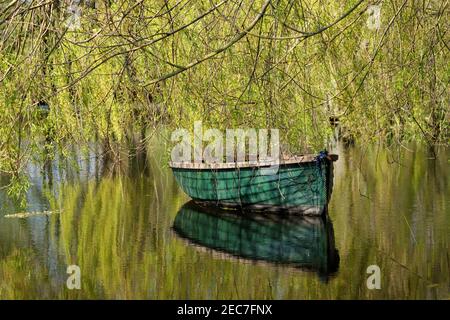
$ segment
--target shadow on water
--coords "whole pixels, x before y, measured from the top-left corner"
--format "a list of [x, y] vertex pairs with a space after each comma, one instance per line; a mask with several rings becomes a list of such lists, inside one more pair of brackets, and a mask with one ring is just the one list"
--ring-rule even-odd
[[218, 252], [227, 254], [224, 256], [253, 261], [263, 262], [294, 267], [298, 269], [317, 272], [321, 280], [326, 281], [333, 275], [337, 273], [339, 266], [339, 254], [335, 246], [333, 225], [328, 217], [308, 217], [289, 215], [280, 215], [245, 212], [241, 214], [228, 210], [211, 207], [205, 207], [190, 201], [182, 206], [174, 221], [173, 228], [177, 235], [195, 245], [212, 249]]

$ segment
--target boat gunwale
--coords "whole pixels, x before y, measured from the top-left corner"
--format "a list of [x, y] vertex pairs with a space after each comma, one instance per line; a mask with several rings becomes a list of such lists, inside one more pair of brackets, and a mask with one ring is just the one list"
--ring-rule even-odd
[[[223, 170], [230, 169], [253, 168], [261, 168], [275, 166], [279, 166], [301, 164], [311, 163], [316, 162], [316, 155], [303, 155], [299, 156], [295, 156], [288, 159], [284, 159], [277, 162], [275, 161], [260, 161], [254, 162], [250, 161], [238, 162], [212, 163], [180, 162], [169, 162], [169, 167], [173, 169], [205, 170]], [[331, 163], [338, 160], [338, 154], [328, 154], [327, 158]]]

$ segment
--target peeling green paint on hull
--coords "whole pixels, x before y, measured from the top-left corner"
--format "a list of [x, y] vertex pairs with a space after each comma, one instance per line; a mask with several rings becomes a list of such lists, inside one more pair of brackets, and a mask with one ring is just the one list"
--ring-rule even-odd
[[260, 167], [250, 167], [235, 169], [216, 169], [172, 168], [175, 178], [185, 193], [194, 200], [225, 207], [234, 207], [278, 211], [292, 211], [308, 215], [319, 215], [323, 213], [331, 194], [333, 176], [332, 171], [333, 165], [331, 161], [323, 160], [320, 164], [309, 162], [280, 165], [277, 174], [264, 175]]

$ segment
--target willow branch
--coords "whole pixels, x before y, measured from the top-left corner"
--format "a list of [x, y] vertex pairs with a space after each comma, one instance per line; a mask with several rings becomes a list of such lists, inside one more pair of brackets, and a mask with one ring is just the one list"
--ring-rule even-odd
[[223, 46], [215, 50], [201, 58], [187, 65], [167, 74], [166, 74], [159, 78], [152, 80], [143, 86], [146, 86], [160, 82], [175, 76], [185, 71], [190, 69], [203, 62], [210, 59], [215, 56], [225, 51], [234, 45], [251, 31], [262, 17], [263, 17], [267, 8], [271, 1], [272, 0], [267, 0], [264, 4], [261, 11], [248, 27], [244, 30], [234, 36], [234, 38]]

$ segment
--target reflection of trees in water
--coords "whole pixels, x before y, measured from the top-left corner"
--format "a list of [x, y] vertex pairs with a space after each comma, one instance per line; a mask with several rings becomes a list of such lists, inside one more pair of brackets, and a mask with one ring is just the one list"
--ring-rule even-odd
[[[449, 262], [445, 259], [449, 242], [448, 231], [443, 231], [450, 225], [446, 196], [450, 191], [450, 182], [448, 178], [448, 150], [444, 148], [436, 149], [437, 159], [425, 148], [414, 145], [408, 145], [400, 148], [384, 149], [370, 147], [366, 148], [351, 147], [347, 148], [340, 147], [340, 159], [335, 166], [335, 186], [330, 208], [334, 223], [337, 243], [340, 249], [342, 265], [347, 266], [354, 274], [353, 281], [363, 283], [365, 268], [374, 263], [378, 264], [382, 270], [390, 270], [384, 277], [382, 287], [388, 297], [446, 297], [444, 286], [449, 283], [449, 274], [440, 270], [449, 269]], [[360, 294], [354, 290], [355, 297]], [[377, 296], [372, 291], [372, 297]]]
[[[236, 259], [212, 259], [210, 251], [206, 254], [180, 240], [171, 229], [179, 210], [187, 200], [178, 188], [169, 170], [161, 167], [161, 162], [148, 157], [149, 175], [112, 175], [60, 184], [55, 173], [53, 187], [58, 197], [51, 197], [44, 187], [34, 193], [33, 200], [51, 208], [63, 208], [64, 212], [58, 215], [31, 218], [38, 221], [0, 218], [0, 287], [9, 289], [0, 295], [34, 298], [43, 296], [57, 297], [108, 298], [249, 299], [294, 298], [298, 299], [369, 298], [448, 298], [449, 268], [446, 253], [449, 247], [448, 230], [449, 222], [447, 197], [450, 186], [447, 171], [448, 152], [442, 149], [438, 160], [429, 160], [426, 152], [380, 152], [375, 148], [353, 148], [340, 150], [340, 158], [335, 167], [334, 189], [329, 208], [329, 214], [333, 222], [335, 245], [339, 250], [339, 271], [325, 283], [313, 272], [293, 272], [294, 268], [272, 263], [257, 264], [236, 262]], [[61, 280], [58, 273], [48, 276], [53, 259], [62, 269], [68, 264], [79, 264], [82, 274], [82, 291], [69, 293], [61, 281], [67, 277], [64, 269]], [[378, 264], [382, 271], [382, 291], [368, 291], [366, 285], [366, 267], [372, 264]]]
[[[64, 294], [65, 282], [67, 277], [66, 270], [67, 265], [80, 263], [80, 256], [92, 255], [93, 259], [97, 258], [96, 244], [104, 248], [115, 250], [116, 246], [112, 240], [103, 242], [99, 237], [118, 236], [113, 230], [119, 228], [118, 224], [127, 229], [127, 234], [134, 235], [132, 231], [148, 227], [149, 202], [153, 212], [159, 212], [162, 206], [155, 199], [163, 198], [165, 188], [174, 189], [169, 185], [165, 186], [169, 178], [161, 176], [156, 159], [147, 160], [145, 155], [138, 154], [136, 161], [122, 164], [120, 174], [117, 175], [105, 168], [107, 160], [85, 156], [77, 150], [74, 154], [77, 160], [58, 159], [43, 166], [35, 165], [29, 167], [32, 184], [26, 195], [28, 203], [27, 208], [18, 209], [7, 197], [5, 193], [0, 193], [0, 197], [9, 200], [10, 205], [4, 213], [14, 213], [18, 210], [27, 211], [39, 211], [59, 208], [63, 209], [62, 213], [49, 216], [36, 216], [23, 219], [13, 218], [3, 219], [0, 228], [8, 231], [0, 233], [2, 258], [7, 262], [14, 260], [30, 263], [29, 270], [39, 270], [39, 275], [32, 272], [30, 281], [39, 279], [48, 294]], [[138, 238], [129, 239], [129, 247], [138, 252], [144, 251], [143, 244]], [[147, 234], [152, 239], [149, 244], [156, 246], [158, 237], [154, 232]], [[91, 265], [83, 265], [85, 270], [96, 270], [97, 261]], [[9, 274], [19, 274], [19, 270], [11, 269]], [[123, 201], [128, 203], [127, 210], [122, 207]], [[86, 247], [82, 250], [77, 246], [80, 242]], [[138, 235], [147, 236], [146, 232], [142, 231]], [[115, 264], [118, 270], [123, 262]], [[120, 253], [116, 252], [112, 256], [119, 257]], [[139, 214], [141, 218], [136, 218], [135, 212]], [[92, 241], [93, 237], [100, 241]], [[145, 176], [151, 173], [151, 178]], [[108, 211], [100, 209], [107, 207]], [[121, 219], [126, 217], [126, 222]], [[109, 266], [109, 271], [114, 266]], [[27, 292], [32, 295], [37, 293]], [[140, 149], [141, 153], [146, 149]], [[85, 241], [80, 240], [84, 236]], [[114, 204], [110, 206], [112, 200]]]

